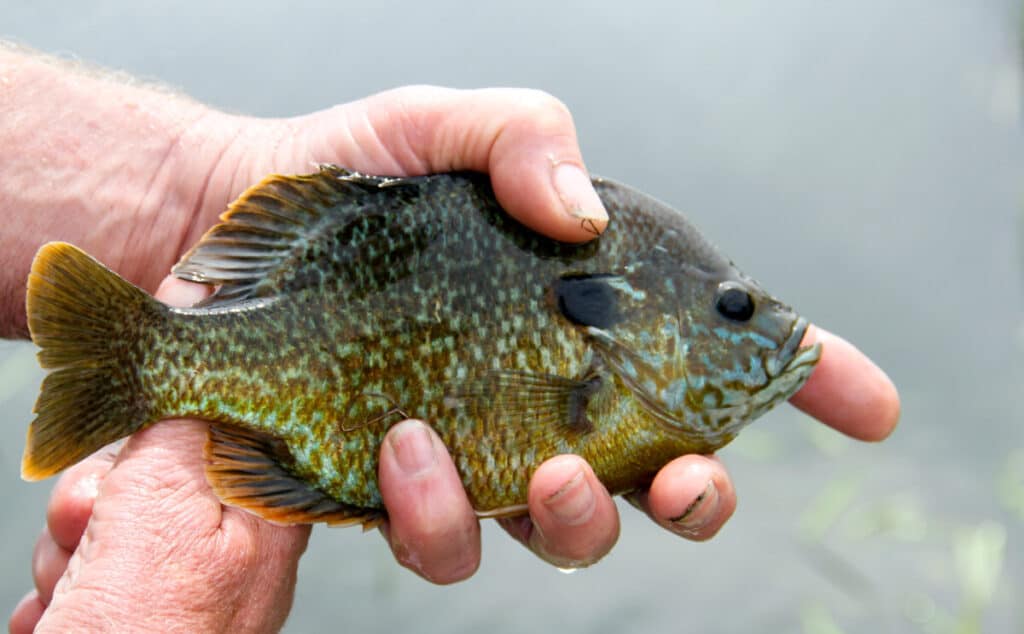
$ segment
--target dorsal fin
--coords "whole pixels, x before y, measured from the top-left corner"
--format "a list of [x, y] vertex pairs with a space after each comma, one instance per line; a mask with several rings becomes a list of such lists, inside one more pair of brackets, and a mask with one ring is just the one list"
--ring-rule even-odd
[[369, 197], [382, 189], [414, 184], [419, 178], [410, 179], [369, 176], [332, 165], [322, 165], [317, 173], [293, 176], [272, 175], [247, 190], [220, 216], [221, 223], [210, 229], [173, 269], [175, 275], [185, 280], [218, 286], [217, 290], [203, 305], [220, 304], [254, 298], [274, 296], [281, 292], [285, 275], [296, 270], [299, 264], [331, 230], [365, 214]]

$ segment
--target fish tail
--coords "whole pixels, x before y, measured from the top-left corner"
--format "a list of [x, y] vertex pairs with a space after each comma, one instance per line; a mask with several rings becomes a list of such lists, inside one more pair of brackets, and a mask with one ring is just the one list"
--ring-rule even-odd
[[165, 306], [125, 280], [79, 249], [67, 243], [54, 242], [43, 245], [34, 259], [28, 283], [26, 304], [29, 329], [33, 340], [40, 349], [38, 356], [41, 366], [49, 370], [34, 409], [36, 416], [29, 428], [21, 468], [22, 478], [30, 481], [46, 478], [77, 462], [106, 445], [134, 433], [154, 418], [135, 374], [136, 351], [140, 329], [167, 314]]

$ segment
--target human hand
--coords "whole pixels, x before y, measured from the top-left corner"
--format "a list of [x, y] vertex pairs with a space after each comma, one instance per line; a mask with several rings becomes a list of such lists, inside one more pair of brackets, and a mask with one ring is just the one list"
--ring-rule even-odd
[[[306, 545], [309, 527], [277, 527], [239, 510], [221, 506], [202, 475], [205, 425], [195, 420], [156, 425], [131, 437], [117, 456], [102, 452], [69, 469], [57, 483], [49, 505], [47, 526], [36, 546], [32, 565], [36, 588], [14, 609], [11, 631], [93, 629], [120, 623], [157, 629], [170, 624], [188, 630], [274, 630], [281, 626], [291, 605], [298, 559]], [[397, 91], [311, 116], [285, 122], [225, 117], [218, 125], [237, 134], [220, 149], [192, 144], [188, 136], [201, 134], [216, 116], [202, 117], [180, 145], [209, 151], [212, 160], [202, 188], [183, 178], [182, 191], [152, 195], [165, 200], [182, 199], [193, 186], [205, 194], [196, 204], [183, 205], [195, 214], [164, 214], [146, 232], [169, 244], [190, 243], [188, 233], [175, 233], [176, 222], [201, 231], [238, 191], [232, 191], [234, 179], [217, 171], [231, 148], [246, 147], [239, 169], [255, 175], [236, 179], [246, 184], [270, 172], [306, 171], [315, 162], [336, 162], [369, 172], [410, 173], [458, 169], [491, 170], [504, 204], [525, 222], [565, 240], [585, 240], [604, 227], [607, 217], [582, 167], [568, 111], [553, 99], [531, 91], [484, 91], [467, 93], [423, 88]], [[424, 561], [421, 574], [443, 583], [471, 575], [479, 559], [479, 528], [447, 453], [439, 450], [436, 469], [410, 476], [395, 472], [402, 446], [410, 447], [402, 432], [411, 422], [391, 433], [381, 461], [393, 518], [384, 531], [403, 562]], [[156, 295], [170, 304], [189, 305], [208, 289], [167, 278]], [[291, 156], [265, 152], [296, 142], [301, 131], [307, 144], [322, 143], [332, 151]], [[439, 521], [432, 522], [410, 490], [419, 486], [431, 490]], [[454, 533], [459, 533], [449, 557], [435, 561], [439, 548]], [[160, 246], [141, 243], [129, 247], [149, 251], [158, 262]], [[145, 277], [130, 270], [138, 256], [123, 259], [126, 276]], [[365, 139], [390, 139], [391, 145], [365, 148]], [[405, 129], [396, 130], [390, 119], [403, 113]], [[349, 142], [328, 140], [339, 133]], [[408, 150], [392, 160], [391, 151]]]
[[[9, 624], [11, 633], [42, 631], [278, 631], [283, 624], [292, 603], [298, 561], [308, 542], [309, 526], [275, 526], [237, 508], [222, 506], [206, 481], [203, 449], [207, 435], [205, 423], [184, 420], [155, 425], [130, 437], [118, 451], [108, 447], [67, 470], [55, 485], [47, 510], [47, 523], [35, 546], [32, 565], [35, 588], [16, 607]], [[168, 278], [156, 296], [170, 305], [188, 306], [205, 297], [208, 288]]]
[[[313, 135], [324, 140], [317, 147], [309, 140], [292, 143], [293, 151], [282, 159], [289, 166], [309, 157], [293, 148], [320, 148], [315, 161], [333, 162], [371, 173], [416, 174], [462, 169], [489, 171], [499, 201], [510, 213], [541, 232], [567, 241], [592, 238], [591, 229], [603, 230], [606, 220], [585, 179], [573, 179], [578, 193], [551, 193], [554, 165], [582, 165], [571, 118], [564, 106], [542, 93], [493, 90], [467, 92], [417, 87], [384, 93], [357, 104], [353, 111], [346, 106], [311, 115]], [[444, 584], [466, 578], [478, 568], [480, 552], [478, 523], [442, 441], [422, 423], [406, 422], [394, 429], [381, 454], [380, 484], [391, 522], [383, 529], [399, 562], [432, 581]], [[560, 455], [541, 465], [530, 480], [528, 516], [498, 520], [507, 531], [545, 561], [561, 567], [585, 566], [600, 560], [615, 544], [619, 530], [618, 514], [610, 495], [581, 457]], [[879, 441], [891, 432], [899, 416], [899, 397], [887, 376], [852, 345], [825, 331], [810, 326], [803, 345], [821, 341], [825, 349], [813, 376], [792, 401], [811, 415], [855, 438]], [[737, 497], [723, 464], [714, 457], [691, 455], [676, 459], [661, 470], [648, 491], [638, 492], [629, 498], [659, 524], [684, 537], [703, 541], [713, 536], [733, 513]], [[428, 467], [412, 476], [404, 475], [394, 450], [396, 445], [411, 454], [433, 455]], [[512, 102], [520, 103], [521, 113], [507, 110]], [[440, 105], [448, 114], [430, 113]]]
[[[115, 464], [113, 452], [100, 452], [63, 473], [52, 494], [44, 530], [33, 555], [34, 590], [16, 607], [10, 622], [11, 633], [28, 632], [41, 623], [40, 631], [123, 623], [141, 626], [140, 617], [152, 618], [155, 627], [171, 622], [203, 629], [245, 629], [273, 631], [282, 624], [290, 608], [298, 559], [308, 541], [309, 527], [278, 527], [237, 509], [222, 506], [205, 481], [201, 459], [206, 426], [191, 420], [152, 427], [130, 438]], [[472, 575], [479, 561], [479, 527], [440, 439], [419, 422], [407, 421], [392, 429], [381, 455], [380, 479], [392, 519], [384, 531], [401, 563], [440, 583]], [[530, 483], [530, 516], [500, 521], [507, 530], [547, 561], [564, 566], [594, 562], [610, 550], [619, 531], [614, 505], [587, 465], [575, 456], [563, 456], [546, 462]], [[865, 440], [881, 440], [891, 431], [898, 415], [898, 399], [884, 375], [851, 345], [822, 330], [811, 331], [804, 342], [823, 341], [825, 353], [811, 381], [793, 398], [794, 404], [843, 432]], [[707, 539], [720, 529], [735, 508], [735, 495], [726, 470], [714, 457], [682, 456], [662, 469], [649, 490], [630, 498], [666, 529], [691, 539]], [[426, 469], [407, 477], [395, 453], [409, 451], [408, 443], [425, 441], [433, 458]], [[158, 296], [171, 303], [187, 305], [202, 297], [193, 285], [170, 279]], [[147, 580], [157, 568], [163, 573], [169, 567], [180, 574], [178, 584], [169, 587], [161, 573], [159, 594], [144, 583], [118, 585], [117, 580]]]
[[[203, 197], [192, 206], [197, 215], [154, 234], [172, 236], [174, 244], [192, 244], [241, 188], [270, 172], [307, 171], [313, 162], [333, 162], [371, 173], [410, 174], [459, 169], [489, 170], [499, 199], [510, 212], [537, 229], [561, 239], [580, 240], [604, 226], [601, 208], [585, 179], [569, 178], [578, 189], [556, 193], [556, 165], [581, 165], [570, 118], [562, 105], [538, 93], [511, 91], [466, 92], [413, 87], [301, 118], [279, 121], [204, 118], [183, 134], [180, 147], [205, 150], [220, 161], [209, 161]], [[383, 530], [400, 562], [439, 584], [456, 581], [471, 575], [479, 563], [479, 527], [451, 461], [436, 435], [412, 421], [393, 428], [382, 450], [379, 479], [391, 521]], [[587, 565], [607, 553], [618, 536], [618, 516], [611, 498], [581, 459], [564, 455], [541, 465], [530, 483], [530, 517], [501, 521], [505, 528], [544, 559], [561, 566]], [[100, 548], [96, 559], [77, 554], [91, 552], [93, 527], [113, 523], [90, 519], [83, 543], [78, 542], [90, 514], [106, 507], [108, 477], [95, 504], [83, 502], [82, 485], [105, 468], [89, 460], [62, 477], [51, 503], [51, 530], [40, 541], [35, 567], [38, 590], [18, 607], [11, 624], [35, 622], [49, 596], [54, 596], [52, 607], [81, 605], [74, 592], [89, 571], [117, 550]], [[811, 413], [853, 436], [881, 438], [894, 423], [899, 404], [889, 381], [850, 345], [830, 340], [815, 375], [798, 397]], [[684, 456], [664, 468], [649, 491], [635, 498], [659, 523], [689, 538], [704, 539], [715, 533], [734, 510], [735, 498], [729, 476], [716, 460], [700, 456]], [[287, 602], [246, 607], [246, 623], [280, 624], [290, 602], [295, 565], [308, 533], [302, 529], [284, 529], [234, 520], [237, 511], [224, 509], [219, 526], [205, 515], [197, 525], [222, 534], [228, 531], [244, 544], [260, 544], [242, 552], [263, 553], [290, 583], [277, 589]], [[169, 440], [191, 434], [187, 423], [155, 426], [132, 439], [125, 450], [141, 444], [186, 466], [202, 452]], [[250, 578], [255, 560], [234, 563], [232, 575], [202, 564], [219, 556], [209, 543], [197, 549], [199, 560], [185, 555], [175, 567], [214, 589], [219, 583], [238, 584], [237, 576]], [[427, 466], [407, 474], [399, 457], [415, 451], [426, 444]], [[207, 126], [234, 131], [224, 147], [217, 149], [196, 139], [217, 136]], [[708, 492], [680, 524], [668, 521], [680, 516], [701, 492]], [[189, 543], [171, 535], [175, 553], [187, 554]], [[70, 571], [56, 592], [52, 590], [65, 567]], [[860, 394], [858, 402], [843, 402], [843, 394]], [[181, 196], [196, 185], [183, 178]], [[130, 570], [120, 569], [119, 579], [131, 579]], [[221, 508], [204, 498], [198, 506]], [[840, 411], [829, 408], [830, 402], [844, 403]], [[201, 471], [195, 481], [206, 487]], [[209, 618], [224, 614], [214, 609]]]
[[[571, 118], [564, 106], [542, 93], [498, 90], [464, 92], [416, 86], [381, 94], [366, 100], [283, 123], [286, 142], [276, 139], [267, 146], [284, 148], [274, 163], [250, 167], [249, 183], [270, 171], [298, 170], [305, 161], [333, 162], [370, 173], [415, 174], [462, 169], [489, 171], [498, 199], [509, 212], [538, 230], [560, 239], [579, 240], [591, 237], [579, 216], [595, 218], [598, 230], [604, 227], [603, 215], [586, 182], [576, 181], [577, 193], [553, 194], [554, 165], [582, 165]], [[391, 521], [384, 531], [399, 561], [435, 583], [461, 580], [476, 571], [480, 554], [478, 523], [448, 456], [436, 435], [420, 423], [409, 422], [395, 428], [381, 455], [380, 484]], [[574, 456], [560, 456], [540, 466], [530, 484], [528, 517], [498, 520], [506, 530], [546, 561], [564, 568], [594, 563], [610, 550], [618, 537], [619, 517], [610, 496], [584, 461]], [[883, 373], [847, 342], [811, 327], [804, 342], [824, 341], [825, 350], [813, 377], [793, 401], [809, 413], [849, 435], [867, 440], [883, 439], [897, 422], [899, 405], [895, 389]], [[716, 533], [735, 509], [735, 492], [725, 467], [713, 457], [691, 455], [679, 458], [663, 468], [649, 490], [630, 497], [662, 526], [691, 539], [708, 539]], [[397, 445], [412, 454], [433, 455], [428, 468], [404, 477], [393, 448]], [[219, 210], [238, 193], [231, 191], [218, 195], [213, 208]], [[584, 214], [565, 213], [578, 208], [589, 210]]]
[[[183, 630], [276, 630], [283, 622], [291, 605], [298, 559], [305, 548], [310, 528], [274, 526], [238, 509], [223, 507], [207, 485], [203, 472], [205, 425], [197, 421], [177, 421], [152, 426], [129, 439], [118, 455], [103, 451], [68, 470], [57, 483], [49, 503], [47, 528], [40, 537], [32, 560], [36, 588], [16, 607], [10, 622], [11, 631], [89, 629], [121, 624], [158, 629], [169, 624]], [[567, 109], [552, 98], [532, 91], [495, 90], [468, 92], [415, 88], [395, 91], [310, 116], [284, 121], [245, 119], [212, 113], [199, 117], [173, 146], [194, 151], [180, 175], [179, 191], [152, 192], [145, 197], [176, 202], [139, 231], [156, 242], [128, 242], [119, 272], [141, 281], [147, 274], [134, 268], [147, 259], [134, 252], [148, 253], [151, 265], [159, 268], [167, 245], [191, 244], [214, 218], [243, 187], [271, 172], [307, 172], [315, 162], [334, 162], [368, 172], [398, 174], [463, 169], [489, 170], [504, 204], [522, 221], [563, 240], [585, 240], [604, 227], [607, 217], [584, 171]], [[401, 433], [409, 424], [390, 433], [382, 461], [393, 520], [384, 530], [404, 563], [423, 561], [422, 575], [443, 583], [472, 574], [479, 559], [479, 528], [447, 453], [438, 451], [437, 468], [409, 476], [397, 474], [394, 447], [410, 446]], [[156, 295], [170, 304], [188, 305], [201, 298], [206, 289], [168, 278]], [[432, 491], [434, 505], [442, 510], [433, 522], [410, 490], [419, 486]], [[437, 562], [437, 553], [452, 534], [459, 533], [449, 557]], [[162, 167], [173, 170], [179, 157], [166, 156]]]

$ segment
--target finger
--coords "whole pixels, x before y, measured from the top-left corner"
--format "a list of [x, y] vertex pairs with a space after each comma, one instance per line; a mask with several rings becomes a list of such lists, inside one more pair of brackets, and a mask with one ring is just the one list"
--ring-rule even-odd
[[[309, 525], [289, 526], [279, 526], [260, 521], [257, 517], [245, 511], [228, 507], [220, 516], [222, 538], [228, 550], [241, 556], [256, 552], [263, 568], [272, 570], [293, 568], [307, 547], [310, 530]], [[207, 285], [188, 282], [169, 275], [162, 282], [156, 294], [164, 302], [174, 306], [191, 306], [209, 296], [211, 288]], [[157, 440], [155, 444], [162, 447], [174, 447], [180, 440], [189, 456], [197, 456], [201, 466], [202, 460], [202, 451], [189, 451], [188, 447], [194, 446], [199, 437], [205, 442], [207, 435], [207, 425], [192, 421], [182, 421], [173, 430], [157, 428], [143, 433], [169, 436]], [[199, 477], [197, 481], [205, 483], [205, 477]], [[204, 493], [212, 493], [203, 485]], [[214, 506], [220, 507], [219, 499]]]
[[219, 589], [223, 596], [246, 596], [245, 609], [236, 611], [229, 627], [223, 627], [222, 631], [253, 632], [277, 632], [281, 630], [292, 607], [300, 557], [305, 552], [312, 527], [308, 525], [283, 526], [272, 524], [238, 508], [225, 507], [219, 533], [219, 549], [215, 550], [216, 567], [239, 573], [231, 575]]
[[631, 503], [645, 512], [659, 525], [676, 534], [697, 541], [703, 541], [711, 538], [718, 532], [735, 511], [736, 497], [734, 488], [726, 470], [717, 458], [699, 455], [686, 455], [674, 460], [661, 469], [648, 490], [626, 496]]
[[35, 545], [32, 563], [33, 577], [39, 599], [44, 606], [50, 603], [57, 582], [66, 571], [72, 551], [63, 548], [57, 544], [47, 529], [44, 528]]
[[458, 90], [418, 85], [389, 91], [314, 116], [323, 117], [320, 137], [330, 144], [314, 155], [374, 173], [411, 175], [459, 170], [488, 171], [499, 203], [514, 217], [533, 228], [559, 240], [574, 242], [589, 240], [601, 232], [608, 222], [607, 212], [592, 186], [582, 159], [571, 114], [562, 102], [541, 91], [518, 89]]
[[562, 455], [548, 460], [538, 468], [531, 479], [528, 496], [530, 518], [514, 518], [500, 522], [507, 531], [547, 562], [563, 568], [576, 568], [588, 566], [598, 561], [612, 549], [619, 535], [619, 517], [613, 501], [588, 464], [578, 455]]
[[171, 306], [180, 307], [189, 307], [206, 298], [211, 293], [211, 288], [207, 285], [188, 282], [172, 276], [167, 276], [162, 281], [155, 294], [156, 298]]
[[109, 471], [116, 454], [112, 451], [105, 449], [66, 470], [54, 487], [47, 508], [47, 526], [50, 534], [57, 545], [72, 552], [77, 546], [92, 513], [100, 482]]
[[900, 415], [900, 399], [895, 387], [887, 375], [853, 345], [841, 338], [820, 328], [810, 326], [804, 338], [803, 345], [810, 345], [816, 342], [822, 343], [821, 358], [806, 384], [790, 401], [793, 405], [841, 432], [858, 439], [876, 441], [886, 438], [894, 430]]
[[381, 449], [379, 468], [380, 490], [390, 519], [384, 532], [398, 561], [430, 581], [441, 584], [453, 583], [469, 577], [477, 570], [480, 558], [480, 539], [479, 524], [454, 465], [439, 437], [424, 422], [409, 420], [394, 426], [388, 433]]
[[[171, 523], [185, 525], [200, 518], [205, 525], [219, 526], [222, 506], [211, 494], [205, 480], [203, 450], [207, 435], [207, 424], [198, 421], [182, 419], [166, 421], [149, 426], [131, 436], [118, 455], [112, 471], [103, 479], [103, 498], [122, 508], [131, 508], [135, 520], [152, 517], [154, 521], [168, 521], [158, 519], [169, 514]], [[168, 305], [187, 306], [207, 297], [208, 287], [168, 276], [161, 283], [155, 296]], [[182, 504], [181, 512], [168, 514], [168, 505]], [[168, 496], [165, 491], [175, 491], [175, 496]], [[163, 530], [171, 530], [170, 526], [164, 525]]]
[[31, 634], [42, 616], [45, 608], [36, 591], [30, 592], [21, 599], [13, 611], [9, 621], [9, 630], [10, 634]]

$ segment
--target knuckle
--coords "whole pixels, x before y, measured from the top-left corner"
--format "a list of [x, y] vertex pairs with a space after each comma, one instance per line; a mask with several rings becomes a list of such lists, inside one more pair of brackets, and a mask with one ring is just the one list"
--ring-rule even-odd
[[568, 107], [563, 101], [544, 91], [533, 89], [519, 89], [514, 97], [517, 107], [519, 119], [542, 129], [559, 129], [572, 126], [572, 116]]
[[262, 560], [267, 558], [262, 547], [265, 540], [263, 526], [253, 519], [245, 518], [246, 520], [238, 530], [231, 530], [221, 544], [218, 553], [218, 558], [222, 558], [228, 569], [239, 570], [250, 570], [259, 566]]
[[234, 540], [231, 548], [227, 552], [228, 555], [236, 565], [242, 568], [247, 568], [261, 560], [258, 540], [253, 533], [243, 533]]

